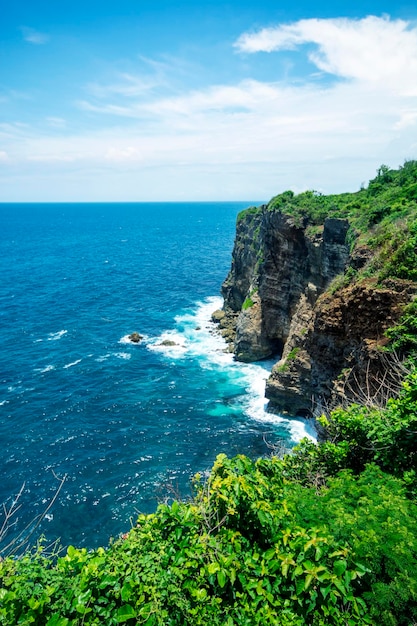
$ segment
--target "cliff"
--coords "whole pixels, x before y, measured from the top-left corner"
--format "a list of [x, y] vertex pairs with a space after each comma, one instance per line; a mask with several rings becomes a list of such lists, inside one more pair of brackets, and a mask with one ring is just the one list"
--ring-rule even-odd
[[[359, 400], [385, 394], [385, 387], [395, 383], [396, 371], [384, 349], [388, 341], [384, 333], [398, 322], [406, 304], [412, 300], [416, 291], [415, 276], [392, 262], [406, 241], [413, 255], [417, 248], [410, 239], [414, 222], [404, 219], [406, 212], [415, 216], [416, 201], [408, 191], [399, 219], [395, 220], [398, 209], [380, 211], [380, 196], [391, 192], [391, 180], [380, 182], [380, 174], [368, 189], [354, 194], [326, 197], [310, 192], [297, 196], [287, 191], [266, 205], [249, 209], [238, 216], [231, 269], [222, 287], [224, 302], [223, 312], [217, 316], [223, 336], [228, 340], [237, 360], [248, 362], [274, 357], [278, 359], [267, 382], [266, 393], [271, 409], [295, 415], [311, 414], [315, 404], [332, 406], [345, 401]], [[411, 174], [417, 181], [417, 167], [415, 163]]]

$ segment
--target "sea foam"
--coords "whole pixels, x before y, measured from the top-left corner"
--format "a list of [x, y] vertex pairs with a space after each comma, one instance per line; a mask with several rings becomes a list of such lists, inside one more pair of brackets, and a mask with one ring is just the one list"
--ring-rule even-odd
[[[272, 361], [246, 364], [235, 361], [232, 354], [228, 352], [226, 342], [218, 331], [218, 326], [211, 319], [212, 312], [223, 306], [223, 300], [218, 297], [209, 297], [205, 301], [197, 303], [196, 310], [175, 317], [175, 328], [164, 332], [158, 337], [146, 341], [149, 350], [159, 351], [165, 356], [173, 359], [194, 358], [202, 369], [208, 369], [218, 372], [219, 376], [224, 376], [239, 390], [231, 401], [223, 402], [220, 397], [209, 414], [218, 415], [223, 412], [230, 413], [242, 413], [251, 420], [279, 427], [280, 431], [287, 431], [289, 439], [295, 444], [305, 437], [316, 442], [315, 430], [310, 421], [302, 418], [291, 418], [267, 411], [268, 402], [265, 398], [265, 384], [273, 365]], [[176, 345], [165, 345], [165, 341], [171, 341]]]
[[63, 330], [53, 333], [49, 333], [48, 337], [48, 341], [55, 341], [60, 339], [69, 331], [65, 330]]
[[76, 365], [81, 362], [82, 359], [78, 359], [74, 361], [67, 364], [63, 366], [63, 369], [67, 369]]

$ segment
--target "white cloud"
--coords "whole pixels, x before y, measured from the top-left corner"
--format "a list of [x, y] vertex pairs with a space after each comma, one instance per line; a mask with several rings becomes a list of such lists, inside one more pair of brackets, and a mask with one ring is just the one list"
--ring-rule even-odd
[[107, 114], [124, 117], [137, 117], [137, 109], [136, 105], [132, 106], [128, 105], [117, 105], [109, 103], [100, 104], [102, 103], [94, 104], [85, 100], [77, 101], [76, 104], [80, 109], [85, 111], [94, 113]]
[[69, 155], [54, 153], [50, 153], [48, 154], [29, 154], [26, 159], [30, 162], [36, 162], [52, 164], [53, 163], [70, 163], [77, 160]]
[[411, 127], [417, 125], [417, 107], [413, 110], [406, 110], [400, 113], [399, 119], [395, 125], [396, 129], [400, 130]]
[[[83, 116], [77, 132], [70, 130], [77, 127], [69, 119], [65, 136], [55, 130], [65, 125], [61, 117], [48, 117], [49, 129], [41, 134], [19, 124], [0, 125], [2, 148], [14, 162], [25, 168], [42, 168], [47, 176], [47, 164], [56, 175], [90, 178], [91, 182], [76, 189], [96, 189], [98, 196], [117, 198], [117, 189], [122, 190], [123, 199], [161, 199], [166, 188], [174, 199], [188, 194], [188, 198], [268, 197], [290, 187], [298, 191], [311, 187], [327, 192], [359, 188], [362, 181], [372, 176], [381, 162], [396, 167], [407, 158], [416, 158], [416, 140], [411, 130], [417, 125], [417, 30], [405, 22], [386, 18], [367, 17], [362, 20], [305, 20], [241, 36], [235, 46], [245, 52], [276, 51], [292, 48], [304, 58], [307, 54], [318, 69], [339, 79], [334, 81], [321, 81], [311, 76], [295, 81], [251, 79], [179, 91], [175, 75], [169, 82], [170, 68], [155, 66], [155, 74], [121, 74], [107, 84], [89, 83], [88, 98], [76, 103]], [[173, 181], [169, 186], [158, 183], [159, 179]], [[116, 187], [110, 194], [111, 180]]]
[[29, 27], [23, 26], [21, 29], [23, 36], [24, 40], [30, 43], [37, 45], [41, 45], [47, 43], [49, 40], [49, 36], [34, 29]]
[[110, 161], [118, 162], [133, 161], [141, 160], [143, 158], [141, 154], [137, 148], [130, 146], [126, 145], [121, 147], [115, 146], [110, 146], [105, 153], [104, 158]]
[[254, 33], [244, 33], [234, 44], [239, 51], [248, 53], [269, 52], [294, 49], [304, 44], [316, 44], [317, 50], [309, 54], [309, 59], [322, 71], [339, 77], [363, 81], [372, 84], [382, 84], [402, 89], [405, 94], [417, 95], [417, 28], [408, 22], [401, 20], [391, 20], [387, 17], [370, 16], [359, 20], [352, 20], [344, 18], [334, 19], [308, 19], [264, 29]]

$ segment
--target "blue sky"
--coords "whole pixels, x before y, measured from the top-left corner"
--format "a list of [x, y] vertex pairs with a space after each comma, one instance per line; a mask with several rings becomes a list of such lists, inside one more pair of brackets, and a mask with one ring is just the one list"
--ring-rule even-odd
[[286, 189], [314, 189], [324, 192], [354, 191], [371, 178], [382, 163], [395, 167], [417, 156], [417, 7], [412, 2], [308, 2], [288, 3], [267, 1], [115, 0], [61, 0], [55, 3], [43, 0], [1, 0], [0, 48], [0, 201], [66, 201], [265, 200]]

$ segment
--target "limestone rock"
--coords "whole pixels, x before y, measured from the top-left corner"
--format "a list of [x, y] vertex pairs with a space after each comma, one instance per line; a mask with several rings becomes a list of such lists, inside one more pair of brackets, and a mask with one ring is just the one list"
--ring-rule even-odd
[[237, 321], [235, 343], [235, 350], [236, 359], [240, 361], [247, 362], [258, 361], [271, 355], [271, 347], [269, 339], [263, 329], [262, 318], [262, 305], [258, 294], [252, 294], [250, 297], [250, 305], [241, 312]]
[[[301, 297], [307, 295], [312, 305], [329, 283], [345, 266], [349, 257], [349, 249], [345, 239], [349, 226], [346, 220], [327, 219], [322, 229], [313, 238], [307, 234], [306, 224], [297, 223], [293, 217], [284, 214], [277, 210], [271, 211], [261, 206], [257, 215], [249, 214], [247, 220], [242, 219], [238, 224], [231, 269], [222, 287], [225, 314], [232, 310], [237, 316], [236, 322], [235, 355], [238, 360], [250, 361], [268, 358], [274, 355], [282, 354], [290, 332], [291, 322]], [[247, 299], [253, 300], [250, 307], [244, 306]]]
[[251, 210], [238, 221], [231, 269], [221, 289], [224, 300], [223, 315], [216, 315], [220, 331], [230, 343], [237, 360], [249, 362], [275, 356], [280, 359], [272, 371], [266, 386], [266, 394], [272, 409], [295, 415], [314, 411], [314, 403], [335, 403], [348, 397], [354, 398], [370, 385], [367, 376], [375, 380], [388, 369], [380, 348], [384, 342], [384, 330], [396, 323], [403, 307], [413, 295], [416, 286], [404, 281], [386, 281], [382, 287], [369, 282], [352, 283], [348, 287], [329, 289], [330, 285], [350, 267], [354, 270], [362, 269], [372, 258], [372, 251], [365, 246], [358, 246], [351, 255], [347, 238], [349, 223], [345, 219], [328, 218], [321, 227], [310, 228], [308, 222], [262, 206], [255, 212]]
[[219, 309], [215, 311], [214, 311], [211, 316], [211, 320], [215, 323], [219, 323], [225, 316], [225, 312], [223, 310]]

